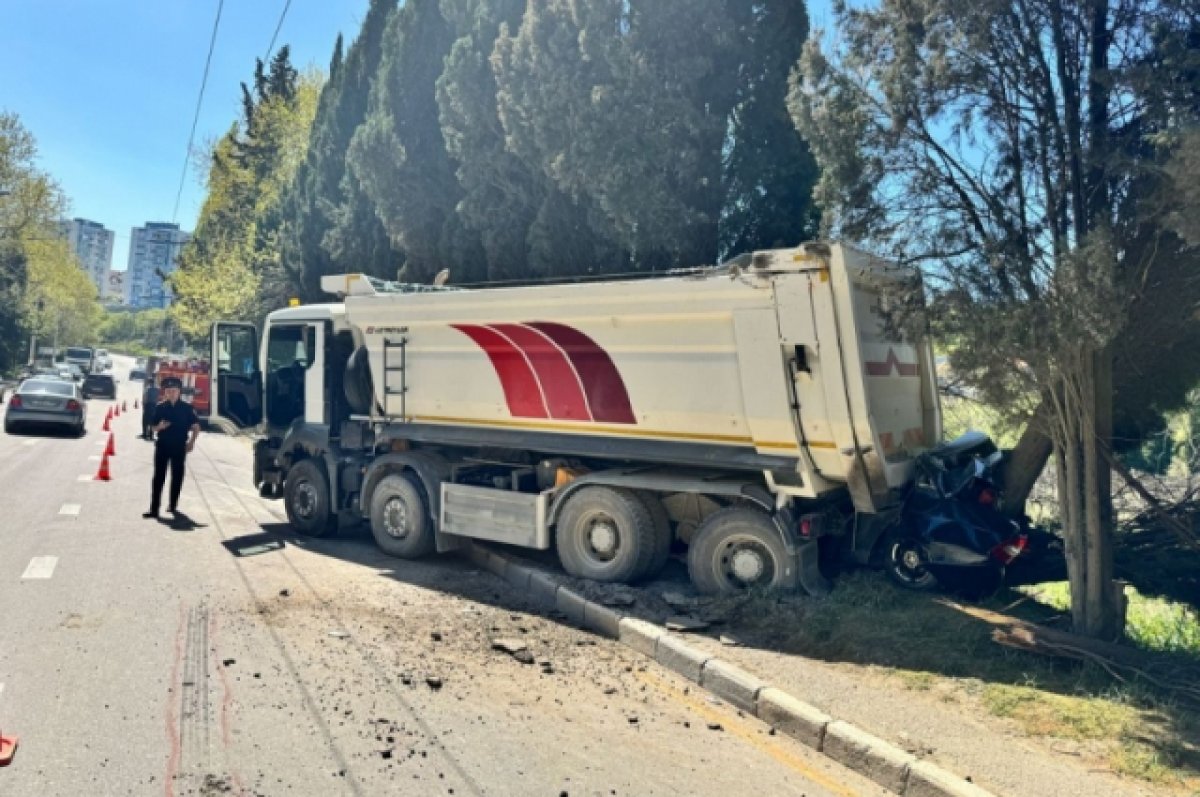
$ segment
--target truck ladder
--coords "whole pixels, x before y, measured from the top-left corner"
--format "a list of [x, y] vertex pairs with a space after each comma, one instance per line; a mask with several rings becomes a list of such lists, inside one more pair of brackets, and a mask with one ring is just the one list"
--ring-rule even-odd
[[[406, 402], [407, 387], [406, 374], [406, 349], [408, 338], [405, 334], [397, 340], [385, 337], [383, 344], [384, 383], [385, 395], [384, 403], [386, 408], [387, 396], [399, 395], [401, 402], [400, 420], [407, 421]], [[391, 374], [399, 374], [400, 388], [392, 387]], [[399, 364], [395, 365], [393, 352], [399, 350]]]

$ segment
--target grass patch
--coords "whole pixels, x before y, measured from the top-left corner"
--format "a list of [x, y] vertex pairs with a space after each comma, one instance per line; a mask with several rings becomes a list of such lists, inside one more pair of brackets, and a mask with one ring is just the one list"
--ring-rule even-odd
[[[1157, 652], [1182, 653], [1200, 656], [1200, 615], [1190, 606], [1158, 597], [1145, 596], [1131, 586], [1127, 589], [1128, 603], [1126, 634], [1129, 640], [1138, 647]], [[1019, 589], [1040, 602], [1066, 612], [1070, 605], [1069, 585], [1065, 582], [1053, 582]]]
[[[1200, 784], [1200, 720], [1143, 684], [1117, 682], [1098, 665], [1043, 657], [993, 643], [989, 626], [935, 601], [933, 596], [896, 589], [879, 573], [855, 571], [839, 575], [833, 593], [823, 598], [758, 594], [722, 602], [721, 611], [748, 643], [807, 657], [890, 669], [900, 685], [913, 692], [936, 692], [945, 701], [963, 704], [964, 709], [1011, 719], [1029, 736], [1073, 740], [1085, 745], [1089, 756], [1101, 756], [1109, 768], [1128, 776], [1157, 783]], [[1130, 627], [1137, 643], [1152, 650], [1191, 651], [1194, 616], [1163, 600], [1131, 594]], [[982, 605], [1039, 623], [1061, 615], [1066, 606], [1066, 585], [1042, 586], [1031, 599], [1012, 606], [1022, 594], [1007, 590]]]
[[1031, 735], [1081, 740], [1097, 740], [1121, 738], [1139, 721], [1138, 712], [1131, 707], [1100, 698], [1083, 698], [1058, 695], [1030, 687], [1001, 684], [990, 684], [983, 691], [982, 700], [992, 715], [1014, 719]]

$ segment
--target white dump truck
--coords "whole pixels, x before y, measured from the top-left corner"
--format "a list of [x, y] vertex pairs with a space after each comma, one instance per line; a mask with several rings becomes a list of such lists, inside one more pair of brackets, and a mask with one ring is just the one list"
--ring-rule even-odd
[[812, 243], [793, 249], [754, 252], [718, 267], [633, 279], [470, 289], [387, 283], [357, 274], [323, 277], [322, 286], [338, 303], [294, 306], [271, 313], [261, 334], [251, 325], [219, 322], [212, 331], [213, 422], [257, 430], [254, 481], [264, 496], [283, 499], [292, 527], [305, 535], [329, 535], [342, 522], [366, 519], [381, 550], [402, 558], [456, 549], [467, 537], [556, 552], [570, 575], [626, 583], [651, 576], [685, 545], [691, 579], [704, 592], [721, 592], [756, 587], [823, 589], [817, 558], [821, 537], [834, 537], [863, 562], [877, 545], [886, 514], [911, 476], [913, 457], [940, 439], [940, 418], [930, 346], [889, 333], [881, 309], [909, 273], [845, 245]]

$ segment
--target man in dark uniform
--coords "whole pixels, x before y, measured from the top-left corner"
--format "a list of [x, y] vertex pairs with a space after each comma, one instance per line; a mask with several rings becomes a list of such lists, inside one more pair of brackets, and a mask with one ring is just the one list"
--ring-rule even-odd
[[155, 451], [150, 510], [142, 515], [146, 518], [158, 518], [162, 492], [169, 464], [171, 473], [170, 499], [167, 511], [175, 513], [184, 478], [186, 454], [192, 451], [200, 430], [199, 422], [192, 405], [180, 399], [182, 384], [178, 378], [168, 377], [162, 381], [162, 400], [155, 408], [152, 423], [152, 430], [157, 436]]

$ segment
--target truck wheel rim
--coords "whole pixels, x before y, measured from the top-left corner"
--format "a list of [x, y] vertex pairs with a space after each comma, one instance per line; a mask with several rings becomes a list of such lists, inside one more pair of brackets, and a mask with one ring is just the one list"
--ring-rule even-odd
[[311, 519], [315, 514], [318, 499], [315, 487], [310, 482], [302, 482], [299, 486], [296, 493], [296, 498], [294, 502], [294, 509], [296, 514], [303, 519]]
[[750, 537], [737, 537], [729, 540], [721, 547], [717, 563], [723, 580], [730, 585], [741, 588], [771, 584], [775, 578], [775, 561], [769, 550], [757, 539]]
[[610, 561], [615, 557], [620, 545], [620, 535], [615, 523], [607, 515], [597, 515], [588, 522], [585, 539], [589, 552], [595, 559], [603, 561]]
[[384, 525], [386, 533], [391, 537], [397, 539], [402, 539], [408, 535], [408, 516], [407, 507], [404, 501], [398, 498], [393, 498], [386, 503], [384, 514]]

